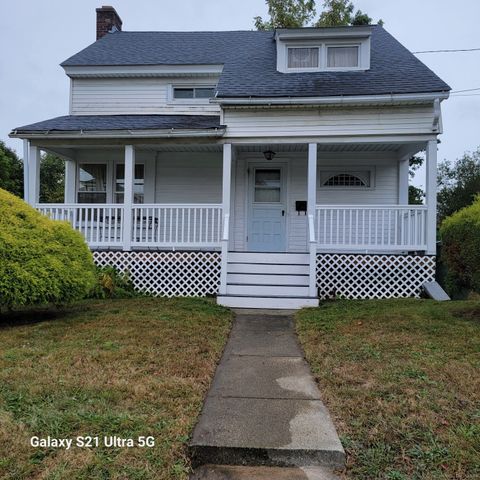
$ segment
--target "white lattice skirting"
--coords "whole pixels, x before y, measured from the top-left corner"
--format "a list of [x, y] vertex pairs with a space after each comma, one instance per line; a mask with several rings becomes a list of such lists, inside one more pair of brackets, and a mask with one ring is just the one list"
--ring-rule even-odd
[[337, 296], [349, 299], [375, 299], [405, 297], [420, 297], [422, 284], [435, 279], [435, 256], [407, 255], [318, 254], [317, 259], [317, 283], [320, 298], [325, 299]]
[[128, 271], [136, 289], [154, 295], [171, 297], [176, 296], [204, 296], [218, 293], [220, 281], [221, 260], [220, 253], [216, 252], [131, 252], [109, 251], [94, 251], [93, 255], [95, 263], [99, 266], [112, 266], [123, 272]]

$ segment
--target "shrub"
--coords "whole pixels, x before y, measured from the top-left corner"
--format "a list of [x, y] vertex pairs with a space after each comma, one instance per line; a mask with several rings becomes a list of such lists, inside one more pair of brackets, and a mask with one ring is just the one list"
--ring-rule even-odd
[[0, 308], [52, 303], [57, 304], [65, 303], [85, 297], [95, 285], [95, 269], [91, 253], [81, 234], [73, 230], [67, 222], [54, 221], [41, 214], [20, 199], [5, 191], [0, 189]]
[[471, 206], [462, 209], [448, 217], [443, 222], [440, 229], [440, 233], [443, 245], [442, 248], [442, 260], [445, 264], [448, 270], [446, 277], [446, 287], [450, 294], [454, 295], [465, 289], [480, 292], [480, 196], [479, 195]]
[[108, 298], [127, 298], [140, 295], [135, 290], [128, 271], [122, 272], [111, 266], [107, 266], [105, 267], [97, 267], [97, 282], [95, 287], [90, 294], [91, 298], [103, 299]]

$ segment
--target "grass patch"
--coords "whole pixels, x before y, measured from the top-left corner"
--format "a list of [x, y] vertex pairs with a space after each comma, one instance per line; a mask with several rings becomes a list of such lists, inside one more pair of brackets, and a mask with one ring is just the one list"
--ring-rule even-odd
[[[228, 310], [202, 299], [169, 299], [136, 298], [124, 300], [88, 301], [52, 316], [53, 320], [14, 326], [11, 318], [4, 319], [0, 332], [0, 478], [5, 479], [154, 479], [185, 479], [189, 470], [185, 447], [201, 406], [229, 331], [231, 316]], [[155, 448], [73, 448], [69, 450], [49, 448], [33, 448], [28, 441], [35, 435], [42, 437], [73, 438], [86, 435], [95, 436], [115, 435], [124, 438], [155, 437]]]
[[328, 302], [316, 309], [305, 309], [297, 314], [297, 330], [308, 360], [319, 384], [326, 404], [330, 410], [347, 453], [347, 468], [343, 478], [358, 479], [410, 480], [480, 479], [480, 312], [479, 303], [471, 301], [440, 303], [429, 300], [412, 300], [342, 301]]

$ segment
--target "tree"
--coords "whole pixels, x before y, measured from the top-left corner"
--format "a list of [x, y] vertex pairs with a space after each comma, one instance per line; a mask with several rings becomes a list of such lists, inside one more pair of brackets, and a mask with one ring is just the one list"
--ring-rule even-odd
[[265, 0], [268, 7], [268, 12], [270, 16], [270, 20], [263, 20], [261, 16], [254, 17], [255, 27], [259, 30], [269, 30], [277, 28], [299, 28], [308, 24], [315, 16], [315, 0]]
[[[260, 17], [254, 17], [255, 27], [259, 30], [269, 30], [277, 28], [298, 28], [311, 25], [316, 13], [316, 7], [315, 0], [266, 0], [270, 17], [270, 20], [264, 20]], [[372, 20], [370, 16], [358, 9], [354, 15], [354, 4], [349, 0], [324, 0], [323, 5], [323, 10], [318, 20], [312, 24], [317, 27], [324, 27], [371, 24]], [[383, 25], [383, 21], [379, 20], [378, 24]]]
[[461, 159], [459, 159], [453, 164], [447, 161], [440, 163], [438, 170], [438, 182], [439, 190], [437, 195], [439, 220], [441, 221], [448, 216], [461, 209], [472, 204], [479, 193], [480, 195], [480, 146], [477, 150], [471, 153], [466, 152]]
[[40, 202], [45, 203], [60, 203], [64, 202], [64, 192], [65, 170], [64, 161], [55, 155], [48, 153], [42, 154], [40, 169]]
[[[425, 196], [424, 191], [420, 188], [409, 184], [408, 195], [408, 203], [414, 205], [419, 205], [423, 204], [423, 200]], [[424, 157], [416, 155], [409, 158], [409, 176], [412, 180], [418, 170], [424, 163]]]
[[23, 195], [23, 162], [18, 157], [15, 151], [7, 147], [4, 142], [0, 141], [0, 188], [8, 191], [17, 196], [22, 197]]

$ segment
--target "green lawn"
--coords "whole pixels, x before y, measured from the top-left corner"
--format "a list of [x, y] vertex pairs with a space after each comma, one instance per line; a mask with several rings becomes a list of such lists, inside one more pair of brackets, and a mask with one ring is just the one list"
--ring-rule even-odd
[[302, 310], [297, 316], [297, 329], [307, 357], [319, 384], [326, 404], [331, 412], [348, 456], [347, 469], [343, 478], [404, 480], [421, 479], [480, 479], [480, 302], [457, 302], [439, 303], [428, 300], [393, 300], [389, 301], [334, 301], [323, 304], [320, 308]]
[[[167, 479], [186, 478], [189, 467], [185, 447], [199, 412], [230, 327], [231, 313], [208, 300], [135, 298], [127, 300], [85, 302], [74, 306], [52, 319], [30, 324], [9, 326], [4, 321], [25, 320], [20, 316], [4, 319], [0, 327], [0, 478], [5, 479]], [[138, 440], [138, 436], [152, 436], [156, 439], [154, 448], [73, 448], [69, 450], [49, 448], [33, 448], [28, 441], [35, 435], [43, 437], [70, 438], [87, 435], [103, 437], [111, 435]]]

